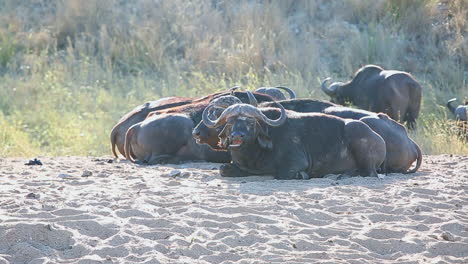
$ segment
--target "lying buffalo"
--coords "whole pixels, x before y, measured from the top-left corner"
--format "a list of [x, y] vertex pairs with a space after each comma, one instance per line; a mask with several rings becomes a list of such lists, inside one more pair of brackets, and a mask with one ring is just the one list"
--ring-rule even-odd
[[[383, 138], [386, 143], [386, 159], [384, 171], [388, 172], [412, 173], [418, 170], [422, 162], [422, 155], [419, 147], [408, 135], [404, 127], [384, 114], [379, 114], [363, 110], [344, 107], [328, 102], [310, 99], [299, 99], [297, 100], [287, 100], [277, 102], [287, 109], [305, 113], [317, 112], [361, 121], [367, 124], [373, 130]], [[219, 148], [218, 143], [217, 133], [220, 129], [208, 128], [202, 121], [195, 127], [193, 135], [199, 144], [207, 144], [214, 148]], [[266, 102], [261, 104], [262, 107], [276, 107], [276, 102]], [[416, 161], [415, 167], [409, 170], [414, 161]]]
[[452, 112], [457, 120], [463, 121], [467, 121], [468, 104], [468, 100], [467, 102], [466, 100], [464, 105], [459, 105], [456, 107], [451, 104], [458, 99], [454, 98], [451, 98], [447, 103], [447, 106], [450, 111], [451, 112]]
[[330, 78], [325, 79], [322, 83], [321, 87], [324, 92], [332, 98], [332, 102], [343, 104], [349, 102], [363, 109], [375, 112], [382, 112], [387, 114], [395, 120], [402, 122], [407, 122], [408, 128], [414, 129], [416, 125], [416, 120], [419, 114], [421, 101], [421, 87], [417, 81], [408, 73], [400, 71], [387, 70], [375, 65], [367, 65], [357, 71], [353, 79], [345, 83], [339, 82], [335, 82], [326, 88], [326, 83]]
[[226, 92], [220, 92], [211, 94], [197, 99], [184, 97], [172, 97], [162, 98], [155, 101], [151, 101], [137, 107], [122, 117], [116, 125], [112, 128], [110, 137], [111, 141], [112, 151], [115, 157], [118, 158], [118, 155], [115, 149], [117, 147], [120, 153], [125, 156], [124, 151], [125, 134], [129, 128], [133, 125], [142, 121], [147, 117], [149, 113], [162, 110], [193, 103], [200, 103], [207, 102], [217, 96], [238, 90], [239, 86], [234, 86]]
[[181, 97], [168, 97], [166, 98], [162, 98], [158, 100], [148, 102], [142, 105], [138, 106], [128, 113], [121, 118], [116, 125], [112, 128], [110, 137], [111, 141], [112, 151], [113, 154], [117, 159], [118, 155], [115, 148], [117, 147], [118, 151], [124, 156], [124, 147], [125, 135], [128, 129], [133, 125], [144, 120], [150, 112], [163, 109], [177, 106], [187, 104], [195, 100], [191, 98]]
[[[243, 102], [248, 102], [249, 99], [245, 92], [230, 92], [208, 96], [203, 100], [198, 100], [188, 104], [149, 113], [147, 119], [132, 126], [127, 130], [125, 141], [125, 157], [133, 162], [138, 162], [147, 164], [170, 163], [176, 163], [185, 160], [204, 160], [212, 162], [226, 162], [230, 160], [229, 155], [226, 151], [217, 151], [212, 149], [208, 146], [202, 146], [197, 144], [192, 136], [192, 131], [194, 127], [202, 118], [203, 111], [210, 102], [222, 96], [232, 94]], [[263, 102], [273, 100], [270, 96], [262, 94], [255, 94], [256, 99]]]
[[[408, 173], [413, 173], [418, 170], [422, 162], [422, 154], [418, 145], [409, 137], [405, 128], [397, 122], [390, 118], [386, 114], [378, 113], [336, 105], [331, 105], [327, 102], [320, 101], [309, 99], [302, 100], [288, 100], [279, 102], [287, 109], [291, 109], [298, 112], [319, 112], [343, 118], [347, 118], [361, 121], [367, 124], [373, 130], [383, 138], [386, 143], [386, 157], [385, 168], [387, 172]], [[274, 106], [273, 103], [266, 102], [261, 106]], [[409, 170], [414, 161], [416, 161], [415, 167]]]
[[[419, 147], [408, 135], [406, 129], [402, 125], [390, 118], [386, 114], [380, 113], [375, 113], [367, 111], [343, 107], [329, 107], [323, 111], [323, 113], [345, 118], [359, 120], [368, 125], [371, 129], [382, 137], [386, 143], [386, 153], [385, 172], [403, 173], [414, 173], [419, 169], [422, 163], [422, 154]], [[416, 164], [414, 168], [410, 169], [415, 160]]]
[[260, 93], [266, 94], [272, 97], [273, 99], [278, 100], [286, 100], [286, 98], [282, 92], [280, 91], [282, 90], [286, 91], [289, 95], [290, 99], [294, 99], [297, 97], [296, 96], [295, 92], [291, 89], [287, 87], [281, 86], [278, 86], [274, 87], [261, 87], [255, 90], [255, 92]]
[[[276, 101], [288, 110], [299, 112], [321, 112], [325, 109], [332, 106], [338, 106], [336, 104], [324, 101], [309, 99], [297, 99], [293, 100], [288, 100]], [[199, 122], [197, 126], [193, 129], [193, 135], [196, 140], [198, 144], [207, 144], [215, 149], [219, 148], [218, 141], [218, 133], [215, 133], [221, 129], [219, 128], [211, 128], [206, 126], [203, 122]], [[234, 104], [234, 101], [232, 103], [223, 107], [216, 107], [219, 109], [211, 111], [210, 107], [208, 110], [211, 115], [217, 114], [209, 117], [214, 118], [219, 117], [223, 110], [230, 106]], [[274, 107], [276, 106], [276, 102], [265, 102], [261, 105], [265, 107], [269, 106]], [[251, 96], [250, 96], [249, 103], [255, 106], [259, 103]], [[251, 93], [247, 92], [248, 97]]]
[[145, 164], [176, 163], [187, 160], [204, 160], [212, 162], [226, 162], [230, 160], [229, 152], [223, 151], [216, 151], [206, 145], [200, 145], [190, 138], [194, 124], [193, 120], [189, 116], [182, 114], [168, 114], [166, 115], [154, 115], [130, 127], [126, 133], [125, 148], [125, 156], [128, 160]]
[[[226, 92], [220, 92], [211, 94], [198, 99], [183, 97], [172, 97], [162, 98], [155, 101], [151, 101], [137, 107], [122, 117], [114, 127], [112, 128], [110, 137], [111, 141], [112, 152], [115, 157], [118, 158], [118, 154], [116, 151], [116, 147], [121, 154], [125, 156], [124, 151], [125, 134], [131, 126], [142, 121], [147, 117], [149, 113], [192, 103], [203, 103], [209, 101], [217, 96], [225, 95], [233, 92], [239, 88], [238, 86], [234, 86]], [[275, 92], [275, 88], [270, 88], [266, 94], [282, 94], [279, 90]], [[287, 91], [293, 94], [295, 93], [288, 88], [283, 88]]]
[[224, 110], [219, 118], [213, 120], [208, 116], [209, 108], [205, 109], [203, 116], [203, 122], [209, 127], [219, 127], [225, 125], [220, 137], [223, 147], [228, 147], [232, 158], [232, 163], [223, 165], [220, 169], [221, 175], [225, 177], [235, 177], [239, 176], [273, 174], [276, 179], [307, 179], [311, 177], [320, 177], [332, 173], [343, 173], [352, 175], [377, 176], [377, 170], [385, 160], [385, 143], [383, 139], [366, 125], [360, 121], [343, 119], [333, 116], [316, 113], [305, 114], [286, 110], [280, 104], [278, 108], [258, 108], [249, 104], [235, 104]]
[[[193, 130], [192, 133], [193, 138], [195, 139], [197, 144], [205, 144], [209, 145], [212, 149], [221, 149], [218, 143], [218, 134], [221, 132], [222, 128], [207, 128], [201, 120]], [[227, 95], [215, 99], [207, 106], [208, 110], [208, 115], [213, 118], [219, 117], [225, 109], [234, 104], [243, 103], [240, 99], [232, 95]], [[252, 101], [248, 102], [252, 104]]]

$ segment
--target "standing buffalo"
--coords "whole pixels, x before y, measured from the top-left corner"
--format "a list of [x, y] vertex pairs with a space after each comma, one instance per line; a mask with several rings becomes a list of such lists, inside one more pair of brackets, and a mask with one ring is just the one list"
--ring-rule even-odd
[[334, 173], [344, 173], [352, 175], [377, 176], [377, 170], [385, 160], [385, 143], [383, 139], [366, 125], [360, 121], [345, 119], [322, 114], [308, 114], [286, 111], [280, 104], [278, 108], [257, 108], [249, 104], [235, 104], [225, 110], [218, 119], [213, 120], [208, 116], [209, 108], [205, 109], [203, 116], [203, 122], [209, 127], [219, 127], [225, 125], [223, 130], [220, 134], [221, 144], [229, 149], [232, 159], [232, 163], [223, 165], [220, 169], [221, 175], [227, 177], [246, 176], [252, 174], [260, 175], [267, 174], [273, 174], [276, 179], [307, 179], [311, 177], [322, 177], [327, 174]]
[[452, 103], [457, 100], [454, 98], [452, 99], [451, 99], [447, 102], [447, 106], [451, 112], [455, 115], [456, 122], [456, 126], [454, 127], [457, 134], [463, 139], [468, 140], [468, 122], [467, 118], [468, 114], [468, 100], [465, 100], [464, 105], [460, 105], [456, 107], [453, 106]]
[[261, 87], [255, 90], [255, 92], [260, 93], [266, 94], [272, 97], [273, 99], [278, 100], [286, 100], [286, 98], [282, 92], [280, 91], [282, 90], [286, 91], [289, 95], [290, 99], [295, 99], [296, 97], [296, 95], [294, 91], [287, 87], [279, 86], [275, 86], [277, 87]]
[[[186, 160], [204, 160], [212, 162], [226, 162], [230, 160], [229, 155], [225, 150], [217, 151], [205, 145], [197, 145], [192, 135], [192, 131], [195, 126], [202, 118], [203, 111], [211, 101], [222, 96], [232, 94], [241, 101], [248, 102], [249, 99], [245, 92], [229, 92], [206, 97], [204, 100], [197, 100], [191, 103], [175, 107], [149, 113], [147, 119], [132, 126], [127, 130], [125, 141], [125, 157], [133, 162], [138, 162], [147, 164], [170, 163], [175, 163]], [[255, 94], [256, 99], [263, 102], [273, 100], [270, 96], [262, 94]]]
[[360, 108], [374, 112], [382, 112], [387, 114], [395, 120], [402, 122], [407, 122], [408, 128], [414, 129], [416, 125], [416, 120], [419, 114], [421, 101], [421, 87], [417, 81], [408, 73], [400, 71], [391, 70], [387, 70], [375, 65], [367, 65], [357, 71], [353, 79], [345, 83], [339, 82], [335, 82], [326, 88], [326, 83], [330, 78], [325, 79], [322, 83], [321, 87], [324, 92], [332, 98], [332, 102], [342, 104], [349, 102]]
[[447, 106], [451, 113], [452, 112], [454, 114], [456, 119], [462, 121], [467, 121], [468, 104], [468, 100], [467, 102], [466, 100], [464, 105], [460, 105], [456, 107], [455, 107], [451, 104], [458, 99], [454, 98], [451, 98], [447, 103]]

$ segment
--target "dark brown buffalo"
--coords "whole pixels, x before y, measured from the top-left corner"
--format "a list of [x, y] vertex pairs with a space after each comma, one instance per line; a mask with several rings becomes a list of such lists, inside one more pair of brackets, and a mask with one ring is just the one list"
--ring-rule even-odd
[[[359, 120], [368, 125], [371, 129], [382, 137], [386, 144], [386, 159], [384, 171], [392, 173], [414, 173], [419, 169], [422, 163], [422, 155], [421, 150], [417, 144], [409, 136], [404, 126], [403, 126], [383, 113], [375, 113], [363, 110], [344, 107], [331, 107], [324, 109], [323, 113], [336, 116], [343, 118], [347, 118]], [[410, 169], [414, 162], [416, 162], [415, 168]]]
[[361, 121], [340, 118], [318, 113], [300, 113], [285, 110], [280, 104], [278, 108], [258, 108], [249, 104], [235, 104], [226, 109], [217, 120], [212, 120], [208, 114], [208, 107], [203, 114], [203, 122], [209, 127], [225, 126], [220, 135], [222, 145], [229, 149], [232, 159], [232, 163], [223, 165], [220, 169], [221, 176], [228, 177], [235, 177], [251, 175], [262, 175], [267, 174], [274, 175], [276, 179], [307, 179], [311, 177], [322, 177], [327, 174], [340, 173], [352, 175], [377, 176], [377, 170], [385, 160], [385, 143], [382, 138]]
[[[229, 160], [229, 154], [224, 150], [217, 152], [209, 147], [196, 144], [195, 140], [192, 136], [192, 131], [196, 124], [201, 120], [203, 111], [210, 102], [219, 97], [231, 94], [246, 103], [249, 99], [245, 92], [226, 92], [224, 93], [208, 96], [203, 100], [198, 100], [188, 104], [152, 112], [148, 115], [147, 119], [132, 126], [127, 130], [125, 141], [125, 157], [133, 162], [137, 161], [141, 163], [151, 164], [164, 163], [175, 163], [186, 160], [202, 160], [214, 162], [225, 162]], [[256, 99], [263, 102], [273, 100], [270, 96], [262, 94], [255, 94]]]
[[186, 104], [194, 101], [194, 98], [180, 97], [168, 97], [166, 98], [162, 98], [158, 100], [148, 102], [142, 105], [138, 106], [128, 113], [124, 115], [112, 129], [110, 135], [112, 151], [113, 155], [117, 158], [118, 154], [116, 151], [116, 147], [121, 154], [124, 155], [124, 149], [125, 135], [128, 129], [133, 125], [144, 120], [150, 112], [154, 111]]
[[[339, 106], [329, 102], [317, 100], [309, 99], [297, 99], [293, 100], [288, 100], [276, 101], [288, 110], [299, 112], [321, 112], [328, 107], [335, 106]], [[218, 140], [218, 135], [221, 128], [210, 128], [206, 126], [203, 122], [199, 122], [193, 131], [193, 136], [199, 144], [207, 144], [214, 149], [219, 149]], [[222, 112], [226, 108], [231, 105], [225, 105], [223, 110], [222, 107], [218, 107], [219, 110], [213, 111], [214, 116], [209, 116], [212, 118], [217, 118]], [[264, 106], [270, 106], [275, 107], [277, 103], [273, 102], [266, 102], [261, 105]], [[248, 101], [255, 106], [258, 105], [254, 98]]]
[[191, 135], [194, 124], [193, 120], [185, 114], [165, 114], [161, 115], [154, 115], [130, 127], [126, 133], [125, 150], [125, 156], [129, 161], [145, 164], [178, 163], [182, 161], [193, 160], [203, 160], [213, 162], [226, 162], [230, 160], [229, 152], [223, 151], [216, 151], [205, 145], [196, 144]]
[[[287, 109], [304, 113], [308, 113], [317, 112], [361, 121], [367, 124], [371, 129], [382, 137], [386, 143], [386, 159], [384, 171], [388, 172], [411, 173], [416, 172], [422, 164], [422, 154], [419, 147], [408, 135], [404, 127], [384, 114], [379, 114], [364, 110], [350, 108], [337, 105], [329, 102], [310, 99], [299, 99], [297, 100], [287, 100], [277, 102]], [[215, 149], [219, 148], [218, 143], [218, 136], [220, 128], [209, 128], [201, 121], [194, 129], [193, 135], [199, 144], [207, 144]], [[262, 107], [276, 107], [276, 102], [266, 102], [261, 104]], [[416, 161], [415, 167], [411, 170], [410, 167]], [[217, 112], [218, 116], [219, 116], [220, 112]]]
[[447, 106], [450, 111], [455, 117], [456, 120], [465, 121], [467, 121], [468, 111], [468, 101], [467, 99], [463, 105], [459, 105], [456, 107], [451, 104], [457, 100], [456, 98], [452, 98], [447, 102]]
[[400, 122], [406, 122], [409, 129], [415, 128], [420, 109], [422, 92], [421, 87], [411, 74], [401, 71], [387, 70], [375, 65], [366, 65], [357, 71], [353, 79], [345, 83], [339, 82], [335, 82], [326, 88], [326, 83], [330, 78], [325, 79], [322, 83], [321, 87], [324, 92], [331, 97], [331, 101], [342, 105], [349, 102], [360, 108], [374, 112], [382, 112], [388, 114], [391, 118]]
[[[192, 133], [193, 138], [195, 139], [197, 144], [206, 144], [214, 149], [220, 149], [218, 142], [218, 134], [221, 132], [222, 128], [207, 128], [201, 120], [193, 130]], [[215, 118], [219, 117], [225, 109], [234, 104], [243, 103], [240, 99], [234, 96], [230, 95], [225, 95], [227, 96], [222, 96], [213, 100], [208, 106], [210, 110], [208, 114], [210, 117]]]
[[275, 87], [261, 87], [255, 90], [255, 92], [260, 93], [266, 94], [270, 96], [274, 99], [279, 101], [280, 100], [285, 100], [287, 99], [284, 95], [281, 90], [283, 90], [287, 92], [289, 96], [289, 99], [294, 99], [297, 97], [296, 96], [295, 92], [291, 89], [287, 87], [281, 86], [277, 86]]
[[454, 98], [452, 99], [451, 99], [447, 102], [447, 106], [450, 111], [450, 112], [454, 114], [456, 120], [455, 124], [453, 128], [456, 133], [460, 138], [468, 141], [468, 100], [465, 100], [464, 104], [463, 105], [459, 105], [456, 107], [451, 104], [458, 99]]
[[155, 101], [151, 101], [137, 107], [130, 112], [123, 116], [119, 121], [113, 128], [111, 132], [111, 141], [112, 151], [115, 157], [119, 157], [114, 147], [117, 147], [120, 153], [125, 156], [124, 151], [125, 134], [129, 128], [133, 125], [142, 121], [147, 118], [148, 114], [152, 112], [175, 107], [184, 105], [192, 103], [196, 103], [209, 101], [215, 97], [219, 95], [228, 93], [233, 92], [239, 88], [238, 86], [234, 86], [227, 91], [229, 92], [220, 92], [211, 94], [197, 99], [193, 98], [183, 97], [169, 97], [160, 99]]

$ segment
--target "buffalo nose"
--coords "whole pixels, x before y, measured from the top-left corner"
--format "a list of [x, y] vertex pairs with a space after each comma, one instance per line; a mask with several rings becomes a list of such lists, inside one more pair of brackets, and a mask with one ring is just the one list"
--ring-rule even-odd
[[241, 132], [234, 132], [231, 134], [231, 138], [233, 139], [238, 138], [243, 138], [245, 135], [245, 133]]

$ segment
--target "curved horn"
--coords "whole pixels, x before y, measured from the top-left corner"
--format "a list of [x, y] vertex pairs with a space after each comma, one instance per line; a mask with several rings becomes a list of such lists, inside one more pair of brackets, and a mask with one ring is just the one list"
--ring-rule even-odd
[[337, 88], [340, 83], [335, 82], [331, 84], [327, 89], [326, 84], [332, 78], [328, 77], [322, 82], [321, 87], [322, 91], [324, 92], [331, 97], [334, 97], [336, 93]]
[[287, 118], [286, 111], [284, 107], [280, 104], [277, 101], [276, 103], [281, 111], [280, 117], [278, 119], [274, 120], [270, 119], [266, 116], [257, 108], [256, 109], [255, 117], [262, 120], [262, 121], [271, 126], [276, 127], [281, 125], [284, 124]]
[[447, 104], [446, 104], [449, 110], [454, 114], [455, 114], [455, 109], [457, 108], [453, 106], [452, 103], [453, 102], [457, 100], [456, 98], [451, 98], [453, 99], [448, 100]]
[[249, 104], [256, 107], [257, 107], [258, 103], [258, 102], [253, 94], [248, 90], [246, 90], [247, 96], [248, 94]]
[[216, 120], [214, 121], [209, 118], [208, 114], [210, 110], [210, 109], [214, 107], [213, 105], [208, 105], [204, 110], [202, 114], [202, 120], [205, 125], [211, 128], [216, 126], [218, 120]]
[[202, 119], [203, 123], [208, 127], [215, 127], [219, 120], [219, 118], [215, 120], [211, 120], [208, 114], [211, 111], [209, 110], [215, 106], [213, 105], [209, 105], [203, 110]]
[[296, 95], [294, 91], [291, 89], [287, 87], [281, 86], [276, 86], [275, 88], [281, 89], [286, 91], [287, 92], [288, 92], [290, 99], [296, 99]]
[[208, 114], [211, 108], [215, 106], [211, 105], [210, 105], [203, 110], [202, 119], [203, 123], [208, 127], [212, 128], [214, 127], [218, 127], [225, 124], [228, 117], [229, 117], [239, 112], [240, 109], [235, 107], [243, 104], [237, 104], [232, 106], [231, 106], [224, 110], [220, 116], [215, 120], [210, 119]]

